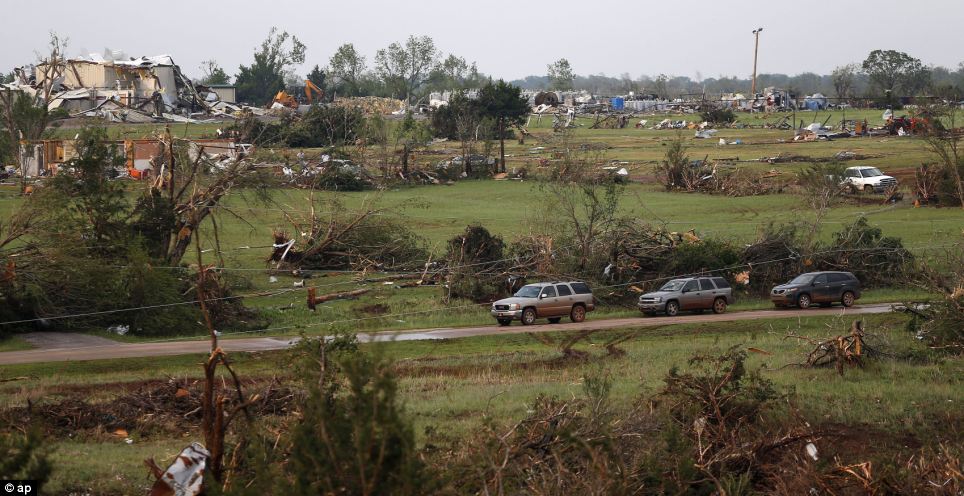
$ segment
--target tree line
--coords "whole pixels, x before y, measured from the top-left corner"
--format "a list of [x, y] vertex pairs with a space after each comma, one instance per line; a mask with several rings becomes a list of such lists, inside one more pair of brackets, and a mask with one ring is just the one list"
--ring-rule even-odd
[[[757, 88], [776, 87], [800, 95], [818, 93], [843, 99], [871, 98], [875, 99], [887, 96], [932, 96], [956, 102], [964, 98], [964, 61], [954, 69], [938, 66], [926, 66], [918, 59], [906, 53], [895, 50], [872, 50], [863, 61], [838, 66], [829, 75], [806, 72], [795, 75], [772, 73], [758, 74]], [[562, 91], [573, 90], [587, 90], [595, 94], [617, 95], [632, 92], [669, 99], [687, 95], [711, 95], [723, 93], [747, 93], [751, 85], [750, 78], [724, 76], [704, 78], [697, 72], [695, 78], [662, 74], [633, 77], [627, 72], [617, 77], [602, 74], [576, 75], [567, 59], [562, 58], [548, 66], [545, 76], [534, 75], [511, 81], [513, 85], [532, 90], [549, 89]]]
[[[403, 42], [397, 42], [377, 51], [371, 63], [350, 42], [339, 46], [323, 68], [317, 64], [303, 78], [295, 73], [295, 68], [306, 61], [306, 45], [294, 35], [272, 28], [267, 37], [255, 51], [251, 63], [239, 67], [234, 79], [238, 101], [258, 105], [268, 103], [278, 91], [301, 87], [306, 79], [324, 89], [329, 96], [376, 96], [397, 98], [415, 103], [432, 91], [478, 88], [490, 80], [478, 70], [476, 63], [452, 54], [443, 54], [431, 37], [411, 35]], [[214, 59], [202, 63], [202, 75], [198, 82], [205, 84], [230, 84], [232, 79]]]
[[[256, 49], [249, 64], [240, 66], [233, 78], [214, 60], [202, 62], [200, 84], [236, 84], [239, 101], [256, 105], [266, 104], [280, 90], [298, 91], [306, 79], [325, 90], [328, 96], [374, 96], [400, 98], [414, 105], [434, 91], [479, 89], [493, 79], [479, 71], [476, 63], [451, 53], [445, 54], [431, 37], [411, 35], [403, 42], [397, 42], [377, 51], [371, 60], [350, 43], [340, 45], [324, 66], [316, 63], [305, 76], [296, 74], [296, 68], [306, 62], [306, 45], [295, 35], [272, 27], [267, 37]], [[757, 87], [762, 88], [774, 86], [800, 95], [818, 93], [843, 99], [913, 96], [931, 96], [953, 101], [964, 99], [964, 61], [955, 68], [926, 65], [919, 59], [898, 50], [874, 50], [862, 61], [836, 67], [829, 75], [806, 72], [794, 75], [767, 72], [757, 76]], [[531, 75], [508, 83], [526, 90], [587, 90], [595, 94], [616, 95], [632, 92], [670, 99], [679, 96], [747, 92], [751, 84], [749, 78], [732, 76], [704, 77], [697, 72], [694, 78], [664, 74], [632, 76], [627, 72], [617, 76], [598, 74], [578, 75], [567, 58], [561, 58], [547, 65], [545, 75]]]

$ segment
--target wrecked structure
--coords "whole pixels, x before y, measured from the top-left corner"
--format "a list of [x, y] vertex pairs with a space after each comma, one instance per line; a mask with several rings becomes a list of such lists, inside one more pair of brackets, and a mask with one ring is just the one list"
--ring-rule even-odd
[[[44, 64], [15, 68], [15, 82], [3, 86], [35, 98], [42, 95], [49, 110], [62, 110], [72, 117], [102, 117], [114, 122], [145, 122], [183, 120], [199, 114], [207, 116], [214, 114], [225, 116], [235, 109], [225, 97], [229, 96], [234, 99], [233, 87], [212, 87], [197, 85], [184, 75], [170, 55], [137, 58], [126, 57], [120, 52], [105, 51], [104, 55], [95, 54], [62, 60], [57, 67], [48, 67]], [[48, 91], [50, 95], [38, 93]]]
[[[32, 177], [54, 175], [63, 167], [77, 156], [76, 140], [68, 139], [53, 139], [51, 140], [25, 140], [20, 143], [19, 156], [26, 177]], [[164, 142], [158, 138], [116, 140], [108, 142], [119, 156], [124, 158], [125, 170], [118, 170], [119, 175], [125, 174], [134, 179], [148, 178], [160, 173], [161, 164], [167, 152]], [[199, 139], [189, 141], [189, 156], [193, 161], [201, 152], [213, 160], [235, 160], [243, 157], [249, 145], [237, 144], [234, 140], [218, 139]]]

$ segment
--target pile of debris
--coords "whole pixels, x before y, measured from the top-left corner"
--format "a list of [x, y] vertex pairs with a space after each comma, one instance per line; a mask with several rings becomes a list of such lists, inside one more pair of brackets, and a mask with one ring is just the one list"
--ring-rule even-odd
[[275, 168], [280, 168], [280, 172], [286, 181], [293, 186], [305, 188], [315, 188], [332, 191], [361, 191], [372, 189], [375, 184], [375, 179], [365, 167], [344, 159], [334, 159], [328, 155], [323, 155], [320, 162], [304, 162], [299, 165], [288, 165], [278, 164]]
[[367, 115], [399, 115], [404, 114], [406, 108], [405, 103], [401, 100], [389, 98], [370, 96], [364, 97], [339, 97], [334, 99], [332, 105], [342, 107], [355, 107], [360, 109]]
[[[128, 434], [136, 431], [139, 437], [144, 438], [155, 434], [163, 436], [174, 434], [180, 435], [191, 426], [199, 426], [201, 419], [200, 403], [203, 392], [203, 383], [180, 378], [139, 384], [129, 392], [109, 401], [96, 403], [80, 398], [80, 394], [72, 394], [60, 402], [11, 408], [0, 412], [0, 417], [10, 426], [26, 428], [32, 425], [40, 426], [46, 432], [60, 436], [76, 436], [81, 433], [110, 435], [130, 439]], [[255, 386], [261, 391], [248, 406], [249, 413], [260, 416], [272, 415], [284, 416], [290, 413], [296, 398], [300, 393], [272, 379], [262, 384], [248, 384], [247, 387]], [[221, 386], [229, 392], [231, 387]]]

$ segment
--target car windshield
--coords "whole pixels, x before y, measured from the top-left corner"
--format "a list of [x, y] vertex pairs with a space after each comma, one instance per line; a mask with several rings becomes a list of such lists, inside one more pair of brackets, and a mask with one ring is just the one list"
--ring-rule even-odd
[[516, 297], [529, 298], [536, 298], [540, 294], [541, 286], [532, 285], [528, 285], [523, 287], [513, 295]]
[[660, 291], [678, 291], [683, 288], [687, 280], [672, 280], [664, 284], [660, 289]]
[[813, 280], [814, 276], [810, 274], [804, 274], [798, 276], [789, 282], [789, 284], [797, 285], [804, 284], [809, 284]]
[[869, 168], [867, 169], [861, 169], [861, 173], [863, 177], [873, 177], [882, 176], [883, 174], [879, 169], [873, 168]]

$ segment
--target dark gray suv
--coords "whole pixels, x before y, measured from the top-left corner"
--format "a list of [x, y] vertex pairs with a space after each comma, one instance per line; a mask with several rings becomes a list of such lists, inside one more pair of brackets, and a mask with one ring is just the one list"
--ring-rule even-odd
[[802, 274], [787, 283], [772, 288], [770, 298], [776, 307], [796, 306], [802, 309], [808, 308], [814, 303], [829, 307], [835, 303], [840, 303], [845, 307], [850, 307], [861, 295], [861, 283], [851, 272], [843, 272], [829, 271], [827, 272], [814, 272]]

